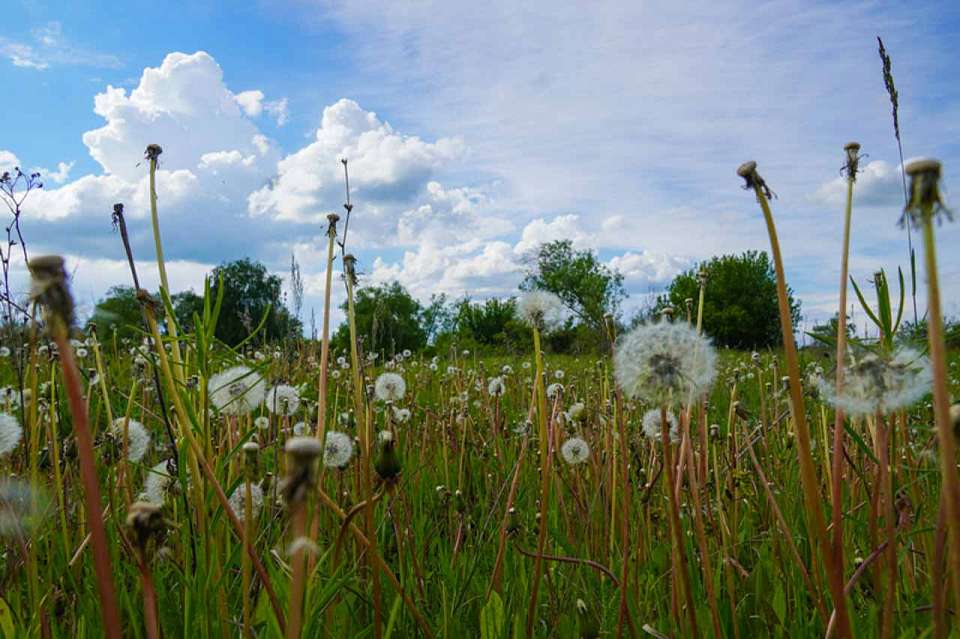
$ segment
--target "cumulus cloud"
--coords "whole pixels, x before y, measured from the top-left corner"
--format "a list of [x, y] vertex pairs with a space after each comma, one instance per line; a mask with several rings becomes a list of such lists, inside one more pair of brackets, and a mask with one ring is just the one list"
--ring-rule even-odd
[[[854, 192], [856, 205], [871, 206], [888, 206], [894, 208], [903, 203], [903, 186], [900, 167], [881, 160], [874, 160], [862, 166], [856, 182]], [[839, 175], [833, 179], [821, 185], [810, 197], [813, 202], [820, 205], [838, 208], [846, 203], [847, 180], [844, 176]]]
[[461, 156], [465, 147], [460, 139], [442, 138], [432, 143], [396, 132], [388, 123], [380, 120], [375, 113], [363, 110], [354, 100], [342, 99], [325, 109], [312, 143], [281, 160], [277, 167], [277, 176], [270, 185], [256, 191], [249, 197], [249, 210], [255, 215], [267, 215], [275, 219], [302, 221], [319, 221], [332, 204], [343, 199], [343, 168], [336, 160], [347, 157], [350, 166], [352, 195], [370, 209], [374, 218], [383, 216], [382, 210], [385, 205], [411, 202], [436, 170]]
[[9, 151], [0, 149], [0, 174], [11, 171], [20, 164], [19, 160], [15, 154]]

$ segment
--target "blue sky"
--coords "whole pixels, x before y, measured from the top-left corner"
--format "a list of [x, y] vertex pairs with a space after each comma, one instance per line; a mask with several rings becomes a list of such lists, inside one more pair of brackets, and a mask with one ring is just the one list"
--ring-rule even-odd
[[[368, 282], [398, 279], [417, 295], [509, 295], [522, 275], [524, 254], [543, 240], [571, 238], [625, 273], [632, 310], [680, 270], [713, 255], [768, 246], [754, 201], [737, 187], [735, 167], [754, 158], [774, 190], [789, 278], [811, 322], [835, 309], [843, 184], [838, 179], [844, 142], [857, 138], [868, 155], [857, 192], [851, 272], [864, 282], [876, 268], [906, 266], [905, 234], [895, 226], [901, 199], [896, 151], [876, 50], [876, 35], [882, 35], [893, 57], [907, 158], [931, 155], [944, 161], [946, 191], [960, 179], [960, 86], [958, 82], [960, 7], [955, 3], [809, 2], [631, 3], [514, 2], [155, 3], [71, 3], [15, 1], [0, 31], [0, 70], [9, 98], [1, 103], [0, 160], [45, 169], [47, 191], [27, 201], [24, 224], [31, 249], [68, 254], [80, 303], [89, 307], [108, 286], [127, 282], [117, 240], [107, 218], [114, 200], [127, 204], [137, 256], [147, 273], [152, 259], [140, 161], [146, 141], [163, 144], [159, 205], [173, 286], [198, 288], [209, 266], [249, 254], [282, 275], [294, 251], [307, 277], [306, 309], [320, 306], [324, 216], [343, 202], [337, 157], [350, 156], [357, 208], [350, 239]], [[960, 255], [941, 250], [949, 311], [960, 313]], [[939, 232], [944, 247], [960, 239], [955, 223]]]

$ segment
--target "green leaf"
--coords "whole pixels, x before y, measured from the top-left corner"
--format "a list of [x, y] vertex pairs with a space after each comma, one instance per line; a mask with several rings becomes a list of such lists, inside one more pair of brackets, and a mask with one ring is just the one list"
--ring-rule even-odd
[[882, 330], [883, 326], [866, 301], [862, 293], [853, 278], [851, 276], [851, 283], [862, 307], [871, 320]]
[[0, 597], [0, 630], [5, 638], [12, 639], [16, 638], [15, 626], [13, 616], [8, 604]]
[[480, 629], [481, 639], [500, 639], [503, 633], [504, 621], [504, 608], [502, 600], [496, 592], [492, 591], [489, 599], [480, 612]]

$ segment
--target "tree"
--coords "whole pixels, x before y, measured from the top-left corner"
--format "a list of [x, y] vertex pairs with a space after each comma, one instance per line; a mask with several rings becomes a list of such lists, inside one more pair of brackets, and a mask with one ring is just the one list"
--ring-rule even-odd
[[[739, 255], [727, 255], [714, 258], [677, 276], [670, 285], [667, 294], [657, 299], [657, 312], [670, 304], [680, 313], [684, 312], [687, 300], [697, 303], [699, 292], [698, 272], [704, 271], [706, 278], [703, 318], [704, 331], [720, 346], [741, 349], [752, 349], [777, 346], [782, 343], [774, 269], [766, 253], [757, 251], [749, 251]], [[793, 298], [792, 290], [787, 288], [793, 326], [800, 320], [800, 303]]]
[[104, 338], [108, 337], [115, 329], [119, 338], [130, 339], [138, 336], [142, 330], [142, 317], [140, 305], [133, 287], [127, 286], [114, 286], [109, 289], [105, 295], [97, 304], [87, 324], [95, 324], [99, 335]]
[[202, 318], [203, 316], [204, 302], [202, 296], [198, 295], [191, 290], [175, 293], [171, 299], [174, 309], [175, 316], [180, 327], [186, 332], [193, 332], [195, 328], [194, 323], [194, 314]]
[[620, 302], [626, 297], [622, 274], [600, 262], [595, 253], [588, 250], [574, 250], [572, 240], [558, 240], [541, 245], [535, 253], [520, 288], [525, 291], [536, 289], [550, 291], [557, 295], [577, 318], [595, 328], [602, 328], [605, 315], [619, 316]]
[[[354, 306], [357, 333], [365, 351], [389, 355], [406, 350], [419, 350], [427, 344], [428, 333], [423, 323], [424, 318], [423, 307], [397, 281], [388, 284], [358, 288], [355, 292]], [[345, 322], [338, 327], [332, 342], [335, 349], [349, 351], [349, 324]], [[347, 313], [347, 303], [343, 302], [340, 308]]]
[[506, 345], [510, 337], [517, 332], [520, 327], [516, 315], [516, 299], [512, 297], [503, 300], [494, 298], [489, 299], [481, 303], [473, 302], [467, 298], [463, 298], [456, 304], [454, 314], [454, 325], [458, 334], [471, 340], [477, 344], [489, 346], [502, 346]]
[[[839, 313], [835, 313], [830, 319], [824, 322], [815, 324], [807, 334], [814, 339], [817, 346], [835, 346], [839, 330]], [[848, 341], [855, 338], [855, 328], [849, 315], [847, 317], [846, 331]]]
[[222, 304], [216, 327], [216, 337], [228, 345], [235, 346], [248, 337], [267, 314], [260, 338], [264, 341], [300, 336], [301, 323], [284, 307], [280, 277], [269, 274], [264, 265], [246, 258], [222, 264], [211, 273], [211, 298], [216, 299], [221, 285], [224, 291]]

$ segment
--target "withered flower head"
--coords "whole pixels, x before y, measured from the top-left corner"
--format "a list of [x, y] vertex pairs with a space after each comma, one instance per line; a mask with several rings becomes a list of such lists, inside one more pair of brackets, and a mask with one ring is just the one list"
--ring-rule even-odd
[[57, 323], [65, 330], [72, 325], [74, 317], [74, 305], [67, 283], [67, 278], [64, 266], [64, 259], [60, 256], [51, 255], [36, 257], [27, 262], [32, 276], [32, 283], [31, 296], [36, 303], [43, 307], [48, 323]]
[[941, 215], [952, 221], [952, 213], [944, 206], [938, 185], [941, 176], [942, 166], [938, 160], [930, 159], [922, 159], [907, 164], [904, 169], [906, 174], [910, 178], [909, 201], [900, 220], [900, 224], [912, 223], [915, 228], [919, 227], [928, 219], [939, 219]]

